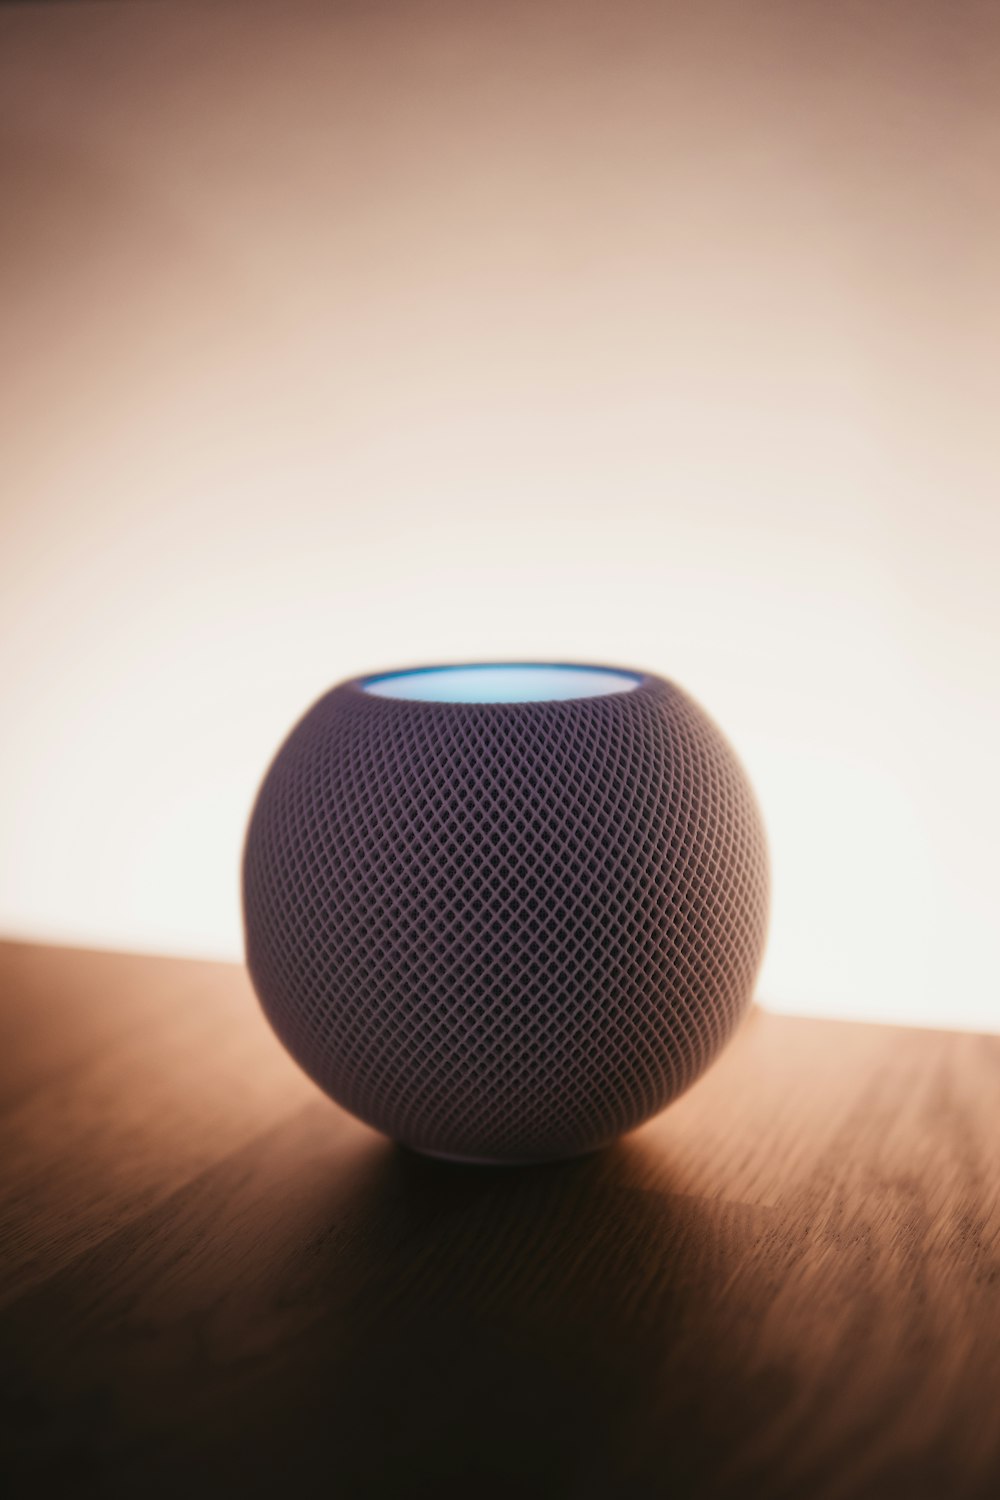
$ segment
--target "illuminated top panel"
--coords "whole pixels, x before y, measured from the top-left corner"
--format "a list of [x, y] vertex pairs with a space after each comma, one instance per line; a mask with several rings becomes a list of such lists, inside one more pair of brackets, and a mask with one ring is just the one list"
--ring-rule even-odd
[[473, 703], [528, 703], [585, 698], [628, 692], [637, 687], [642, 679], [635, 673], [592, 666], [537, 663], [500, 663], [430, 667], [374, 676], [363, 680], [360, 685], [364, 691], [380, 697], [428, 702]]

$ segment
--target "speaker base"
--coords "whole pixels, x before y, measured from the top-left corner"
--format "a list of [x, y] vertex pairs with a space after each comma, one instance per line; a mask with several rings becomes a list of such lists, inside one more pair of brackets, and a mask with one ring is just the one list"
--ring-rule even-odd
[[578, 1159], [582, 1157], [592, 1155], [602, 1148], [592, 1148], [584, 1151], [549, 1157], [517, 1158], [494, 1158], [463, 1155], [441, 1152], [407, 1145], [406, 1149], [423, 1158], [458, 1165], [480, 1166], [495, 1168], [520, 1168], [536, 1166], [544, 1166]]
[[527, 1160], [505, 1159], [461, 1155], [435, 1151], [416, 1147], [409, 1147], [414, 1153], [424, 1158], [458, 1165], [465, 1165], [495, 1167], [515, 1167], [536, 1164]]

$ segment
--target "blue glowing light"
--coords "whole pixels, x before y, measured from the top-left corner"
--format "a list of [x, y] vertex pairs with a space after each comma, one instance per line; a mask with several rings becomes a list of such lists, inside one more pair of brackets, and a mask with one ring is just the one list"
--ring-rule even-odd
[[380, 697], [427, 702], [472, 703], [522, 703], [585, 698], [632, 691], [642, 680], [638, 674], [601, 667], [537, 663], [504, 663], [500, 664], [476, 664], [422, 668], [370, 677], [360, 683], [364, 691]]

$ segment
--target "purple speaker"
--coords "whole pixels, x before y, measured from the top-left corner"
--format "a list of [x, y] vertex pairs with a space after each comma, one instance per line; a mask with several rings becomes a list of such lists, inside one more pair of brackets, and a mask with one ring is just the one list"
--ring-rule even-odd
[[358, 1117], [420, 1152], [462, 1160], [524, 1163], [592, 1151], [651, 1116], [692, 1083], [726, 1042], [750, 1001], [766, 938], [769, 880], [763, 824], [746, 775], [722, 733], [693, 700], [667, 680], [641, 672], [578, 665], [492, 664], [420, 668], [351, 680], [328, 691], [293, 729], [267, 772], [251, 816], [244, 853], [243, 886], [247, 962], [263, 1008], [282, 1043], [321, 1088]]

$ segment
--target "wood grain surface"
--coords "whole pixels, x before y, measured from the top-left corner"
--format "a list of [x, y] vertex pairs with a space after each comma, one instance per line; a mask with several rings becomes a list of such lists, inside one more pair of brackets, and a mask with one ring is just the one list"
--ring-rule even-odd
[[677, 1105], [606, 1153], [557, 1167], [489, 1170], [430, 1163], [396, 1148], [321, 1097], [271, 1037], [239, 967], [11, 944], [0, 947], [0, 1123], [2, 1442], [7, 1494], [113, 1496], [326, 1494], [332, 1496], [476, 1495], [842, 1497], [994, 1497], [1000, 1493], [1000, 1038], [778, 1018], [755, 1011], [718, 1064]]

